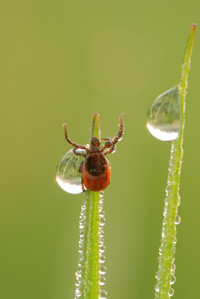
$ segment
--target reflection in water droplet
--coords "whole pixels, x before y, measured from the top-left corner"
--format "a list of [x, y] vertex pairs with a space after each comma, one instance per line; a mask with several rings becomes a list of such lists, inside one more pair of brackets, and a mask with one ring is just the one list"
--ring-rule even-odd
[[150, 108], [148, 112], [147, 119], [147, 127], [151, 134], [156, 138], [163, 141], [170, 141], [174, 140], [178, 138], [181, 126], [181, 91], [179, 86], [176, 86], [157, 97]]
[[[80, 166], [83, 161], [84, 161], [84, 157], [75, 155], [72, 149], [71, 149], [63, 156], [58, 164], [56, 174], [56, 180], [60, 187], [65, 191], [72, 194], [78, 194], [83, 192], [81, 182], [82, 176], [80, 171], [79, 173]], [[84, 153], [84, 150], [82, 150], [82, 153]]]

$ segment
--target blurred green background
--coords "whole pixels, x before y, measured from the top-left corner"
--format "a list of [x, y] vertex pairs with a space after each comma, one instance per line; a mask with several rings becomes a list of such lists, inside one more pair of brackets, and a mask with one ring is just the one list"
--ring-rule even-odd
[[[200, 1], [157, 1], [145, 2], [99, 0], [87, 1], [42, 0], [12, 1], [1, 0], [0, 5], [1, 143], [1, 243], [0, 266], [1, 277], [0, 299], [60, 299], [73, 298], [74, 294], [75, 272], [77, 267], [79, 230], [78, 225], [80, 209], [84, 195], [70, 195], [61, 190], [55, 181], [55, 169], [59, 160], [70, 147], [66, 142], [61, 124], [67, 122], [70, 139], [84, 144], [88, 142], [92, 115], [95, 111], [100, 114], [102, 137], [112, 136], [118, 130], [119, 114], [124, 112], [125, 133], [123, 141], [117, 145], [117, 152], [109, 157], [112, 167], [112, 183], [105, 192], [105, 209], [107, 221], [105, 231], [107, 278], [106, 290], [110, 299], [134, 298], [141, 299], [154, 297], [155, 274], [158, 266], [157, 258], [160, 241], [162, 215], [164, 203], [168, 163], [170, 152], [170, 143], [161, 142], [151, 137], [146, 128], [146, 113], [153, 100], [161, 93], [175, 85], [179, 79], [179, 70], [190, 25], [195, 21], [200, 26]], [[200, 28], [197, 27], [188, 89], [184, 146], [184, 162], [182, 171], [181, 194], [182, 202], [179, 211], [182, 221], [178, 228], [178, 239], [176, 257], [177, 272], [176, 270], [175, 298], [199, 298], [200, 239], [199, 234], [200, 192], [199, 188], [200, 168], [199, 109]]]

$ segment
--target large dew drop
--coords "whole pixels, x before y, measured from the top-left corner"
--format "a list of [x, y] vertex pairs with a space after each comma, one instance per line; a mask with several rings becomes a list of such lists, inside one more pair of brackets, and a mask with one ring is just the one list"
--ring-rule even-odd
[[157, 97], [150, 108], [148, 112], [147, 121], [147, 127], [151, 134], [156, 138], [163, 141], [171, 141], [176, 140], [179, 136], [181, 125], [181, 91], [179, 86], [176, 86]]
[[[58, 164], [56, 174], [56, 180], [60, 187], [65, 191], [72, 194], [78, 194], [83, 192], [82, 187], [81, 181], [82, 179], [82, 175], [80, 171], [80, 166], [83, 161], [84, 161], [84, 157], [82, 156], [78, 156], [74, 154], [72, 149], [71, 149], [64, 155]], [[83, 153], [85, 153], [84, 150]]]

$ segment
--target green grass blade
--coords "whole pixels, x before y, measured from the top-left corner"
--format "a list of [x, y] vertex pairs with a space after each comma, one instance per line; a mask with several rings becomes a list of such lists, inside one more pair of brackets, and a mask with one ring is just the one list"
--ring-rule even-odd
[[[100, 268], [99, 264], [101, 259], [99, 251], [100, 247], [104, 247], [103, 242], [103, 232], [101, 228], [99, 217], [103, 215], [102, 208], [103, 210], [103, 192], [93, 192], [86, 190], [85, 195], [84, 202], [81, 208], [80, 220], [79, 224], [80, 230], [78, 269], [76, 273], [76, 283], [75, 298], [88, 299], [97, 299], [100, 295], [100, 291], [105, 292], [100, 289]], [[96, 137], [100, 140], [100, 136], [99, 115], [94, 113], [92, 120], [91, 133], [90, 142], [92, 137]], [[101, 230], [101, 236], [99, 233]]]
[[180, 187], [180, 179], [181, 167], [183, 155], [183, 134], [185, 119], [185, 103], [186, 91], [188, 83], [188, 75], [190, 67], [190, 63], [192, 50], [196, 27], [194, 23], [190, 29], [189, 36], [187, 41], [186, 46], [183, 62], [181, 69], [181, 76], [179, 86], [181, 93], [181, 117], [182, 115], [181, 124], [180, 136], [177, 140], [172, 142], [171, 152], [169, 164], [168, 181], [167, 179], [166, 195], [164, 211], [163, 216], [161, 245], [159, 249], [159, 267], [158, 271], [156, 275], [157, 281], [155, 288], [155, 298], [164, 299], [168, 299], [173, 295], [174, 291], [171, 286], [175, 281], [175, 269], [174, 258], [176, 242], [176, 233], [177, 235], [176, 225], [180, 223], [180, 218], [177, 214], [180, 203], [179, 189]]

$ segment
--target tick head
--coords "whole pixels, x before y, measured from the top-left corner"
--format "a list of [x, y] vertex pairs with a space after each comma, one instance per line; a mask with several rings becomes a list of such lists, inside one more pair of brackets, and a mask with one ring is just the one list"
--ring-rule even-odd
[[100, 150], [100, 143], [98, 138], [94, 137], [92, 137], [91, 144], [91, 150], [90, 148], [91, 152], [99, 152]]

